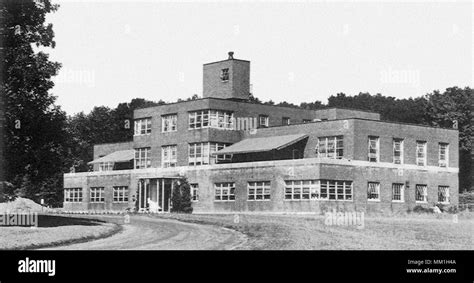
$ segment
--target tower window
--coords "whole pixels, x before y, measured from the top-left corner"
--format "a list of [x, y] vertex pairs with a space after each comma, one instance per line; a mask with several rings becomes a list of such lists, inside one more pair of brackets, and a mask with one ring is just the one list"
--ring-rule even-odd
[[229, 79], [229, 69], [227, 68], [225, 68], [221, 70], [221, 75], [220, 77], [222, 81], [228, 81]]

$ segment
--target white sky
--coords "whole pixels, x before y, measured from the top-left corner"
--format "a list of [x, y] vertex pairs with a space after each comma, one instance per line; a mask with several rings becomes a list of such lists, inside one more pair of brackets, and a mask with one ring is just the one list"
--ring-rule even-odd
[[319, 100], [326, 103], [328, 97], [339, 92], [354, 95], [360, 92], [380, 93], [401, 98], [423, 95], [436, 89], [442, 90], [452, 86], [473, 86], [473, 50], [472, 2], [428, 2], [424, 1], [395, 3], [381, 2], [318, 2], [304, 1], [296, 2], [282, 1], [276, 2], [256, 1], [216, 3], [211, 2], [177, 3], [162, 1], [93, 1], [81, 2], [56, 0], [60, 5], [59, 10], [46, 19], [54, 25], [56, 48], [48, 51], [52, 59], [62, 63], [63, 67], [52, 91], [58, 98], [57, 102], [69, 114], [90, 110], [95, 106], [105, 105], [111, 107], [138, 97], [154, 100], [172, 101], [202, 93], [202, 64], [227, 58], [227, 51], [235, 51], [234, 58], [251, 60], [251, 80], [254, 95], [262, 100], [285, 101], [296, 103]]

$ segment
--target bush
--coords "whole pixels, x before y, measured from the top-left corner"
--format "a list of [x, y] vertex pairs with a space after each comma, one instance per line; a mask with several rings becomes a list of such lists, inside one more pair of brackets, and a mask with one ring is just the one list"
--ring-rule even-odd
[[174, 189], [172, 193], [171, 201], [172, 205], [171, 212], [184, 213], [192, 213], [193, 209], [192, 207], [191, 194], [191, 189], [189, 184], [186, 178], [182, 178], [174, 181]]
[[418, 213], [430, 213], [433, 211], [429, 208], [426, 208], [422, 206], [418, 205], [413, 208], [413, 212]]

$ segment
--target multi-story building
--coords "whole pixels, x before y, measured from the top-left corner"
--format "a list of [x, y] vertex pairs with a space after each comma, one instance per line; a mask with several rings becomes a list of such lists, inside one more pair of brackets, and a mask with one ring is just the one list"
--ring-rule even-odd
[[236, 59], [229, 52], [229, 59], [203, 65], [203, 98], [140, 109], [134, 112], [134, 139], [126, 143], [96, 145], [94, 149], [93, 172], [64, 174], [64, 210], [122, 210], [137, 205], [141, 209], [169, 211], [174, 180], [186, 177], [191, 186], [194, 212], [320, 212], [335, 208], [340, 209], [370, 211], [398, 211], [412, 209], [417, 205], [432, 206], [438, 203], [458, 205], [458, 130], [382, 121], [378, 113], [364, 111], [334, 108], [310, 110], [252, 103], [248, 102], [249, 92], [250, 62]]

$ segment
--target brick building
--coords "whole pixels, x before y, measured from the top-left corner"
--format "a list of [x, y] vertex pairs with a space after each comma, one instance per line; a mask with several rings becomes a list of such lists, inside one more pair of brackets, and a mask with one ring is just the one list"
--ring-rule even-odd
[[186, 177], [191, 185], [194, 212], [322, 212], [332, 208], [363, 211], [405, 211], [418, 205], [432, 206], [438, 203], [458, 205], [458, 130], [382, 121], [378, 113], [338, 108], [310, 110], [249, 103], [250, 62], [236, 59], [229, 53], [229, 59], [203, 65], [203, 98], [140, 109], [134, 112], [134, 139], [128, 143], [103, 144], [94, 146], [93, 172], [64, 174], [64, 210], [123, 210], [138, 203], [139, 209], [165, 212], [170, 210], [170, 198], [175, 179]]

